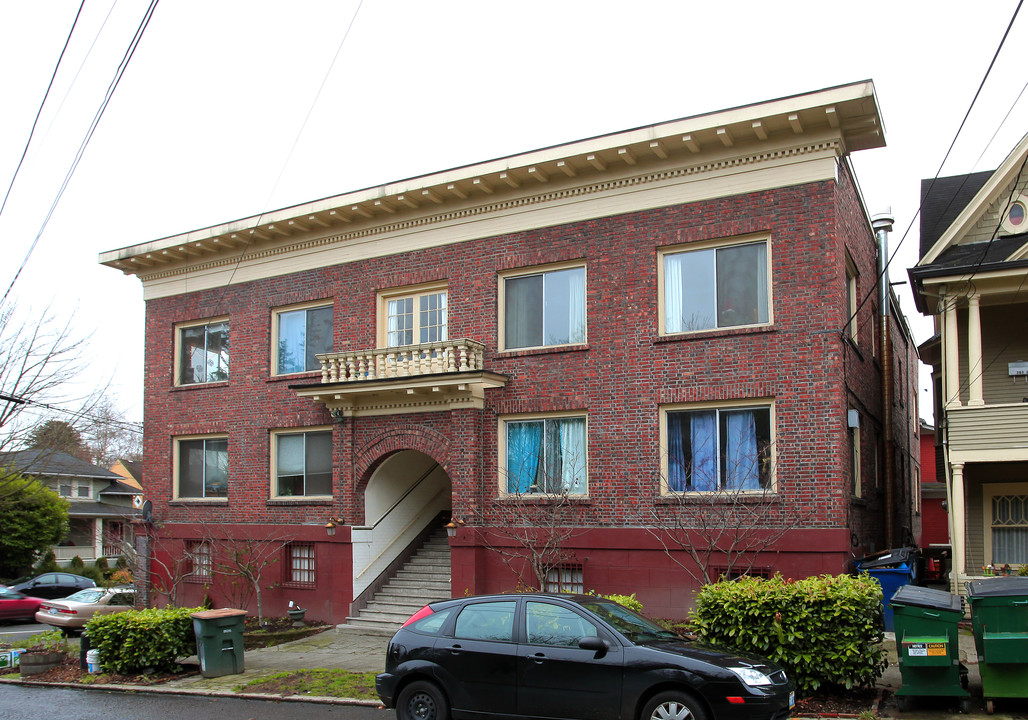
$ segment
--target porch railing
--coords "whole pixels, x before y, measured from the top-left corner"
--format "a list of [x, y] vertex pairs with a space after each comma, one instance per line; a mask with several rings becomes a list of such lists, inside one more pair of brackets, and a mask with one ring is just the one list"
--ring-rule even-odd
[[322, 383], [337, 383], [460, 372], [483, 371], [484, 345], [471, 339], [458, 339], [413, 345], [317, 355], [322, 365]]

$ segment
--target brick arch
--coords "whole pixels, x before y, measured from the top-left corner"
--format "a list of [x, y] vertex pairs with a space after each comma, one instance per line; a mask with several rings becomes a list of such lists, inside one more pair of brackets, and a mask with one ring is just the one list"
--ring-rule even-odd
[[357, 480], [355, 491], [363, 492], [374, 471], [391, 455], [406, 450], [416, 450], [434, 459], [449, 476], [450, 441], [448, 437], [430, 428], [409, 426], [388, 430], [372, 438], [354, 454], [354, 476]]

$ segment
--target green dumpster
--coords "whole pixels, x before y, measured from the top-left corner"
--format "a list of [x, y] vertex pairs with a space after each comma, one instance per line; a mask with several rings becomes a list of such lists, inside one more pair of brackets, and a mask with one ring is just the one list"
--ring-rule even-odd
[[960, 597], [944, 591], [905, 584], [897, 590], [891, 601], [902, 685], [896, 692], [899, 711], [907, 711], [912, 696], [953, 697], [958, 699], [961, 712], [968, 712], [970, 704], [966, 666], [960, 663], [958, 636], [959, 621], [963, 618], [963, 603]]
[[973, 630], [987, 712], [991, 714], [994, 710], [994, 698], [1028, 698], [1028, 577], [1002, 576], [969, 581], [966, 585], [968, 602], [971, 608]]
[[197, 645], [197, 651], [202, 676], [208, 678], [244, 673], [244, 644], [243, 639], [245, 610], [222, 608], [203, 611], [191, 614]]

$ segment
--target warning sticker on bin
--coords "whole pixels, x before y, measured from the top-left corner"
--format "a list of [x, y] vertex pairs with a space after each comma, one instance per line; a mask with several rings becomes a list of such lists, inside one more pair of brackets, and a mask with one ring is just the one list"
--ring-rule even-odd
[[947, 656], [947, 643], [923, 643], [904, 643], [905, 649], [908, 657]]

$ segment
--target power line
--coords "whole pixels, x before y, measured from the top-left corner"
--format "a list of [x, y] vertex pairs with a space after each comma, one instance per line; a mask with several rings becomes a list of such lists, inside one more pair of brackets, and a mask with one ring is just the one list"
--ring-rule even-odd
[[20, 170], [26, 157], [41, 115], [61, 65], [62, 60], [70, 42], [86, 0], [82, 0], [55, 67], [31, 127], [29, 135], [18, 163], [16, 167], [0, 208], [0, 216], [5, 208]]
[[29, 249], [0, 301], [0, 305], [5, 301], [33, 253], [55, 210], [71, 180], [106, 109], [148, 25], [159, 0], [152, 0], [135, 32], [110, 84], [103, 100], [93, 119], [66, 175], [48, 211], [40, 228], [32, 242]]

